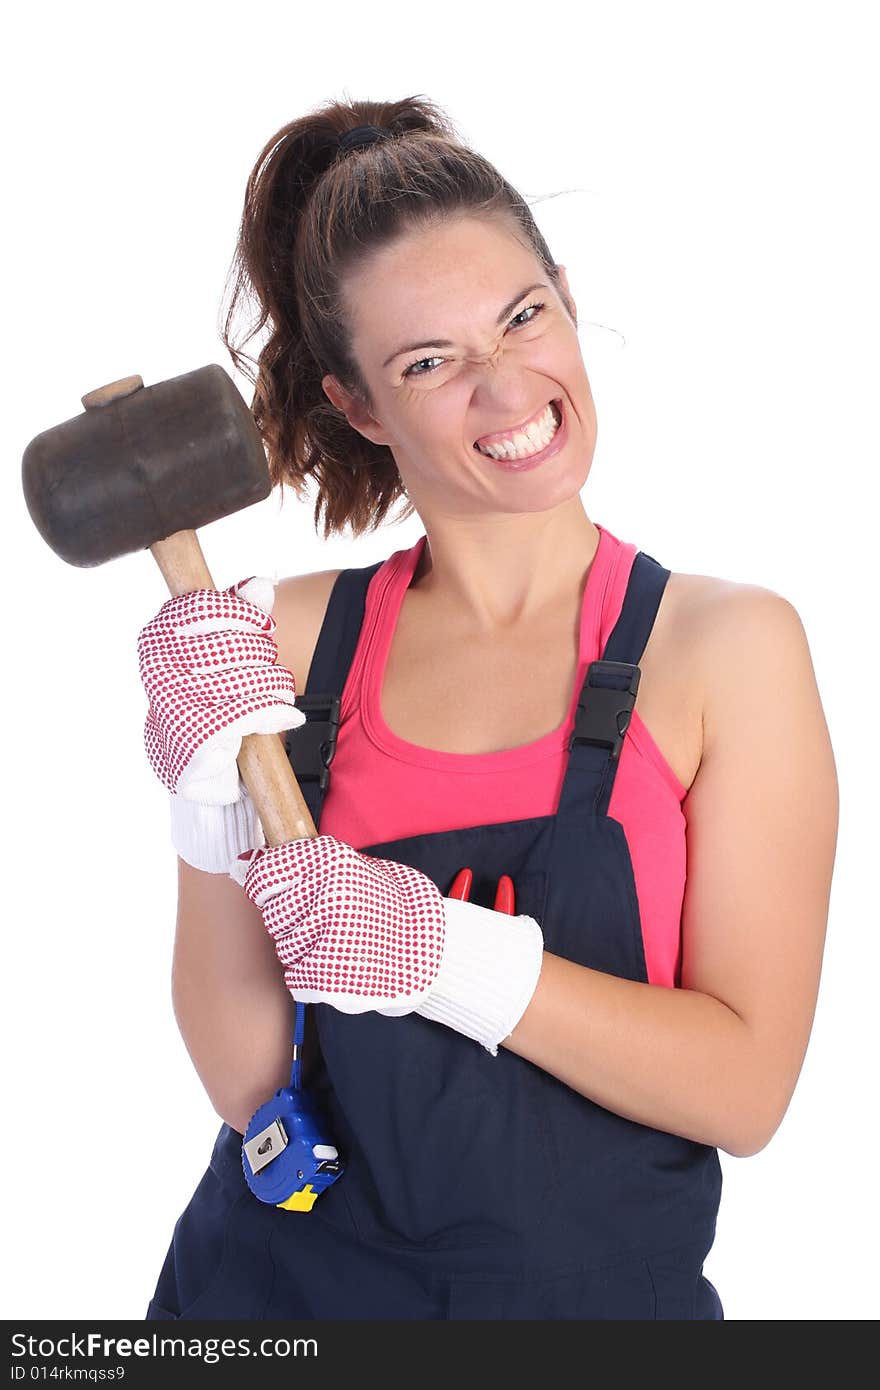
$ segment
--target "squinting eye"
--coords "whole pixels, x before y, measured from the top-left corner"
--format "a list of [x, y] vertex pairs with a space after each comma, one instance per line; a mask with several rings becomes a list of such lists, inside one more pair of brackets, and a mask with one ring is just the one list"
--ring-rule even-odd
[[438, 362], [444, 360], [440, 358], [426, 358], [418, 360], [412, 364], [403, 372], [403, 376], [417, 375], [424, 375], [428, 374], [436, 368], [429, 368], [427, 372], [422, 372], [414, 371], [414, 368], [418, 367], [427, 362]]
[[[537, 317], [537, 313], [540, 313], [545, 307], [543, 303], [536, 303], [526, 307], [516, 315], [514, 317], [511, 321], [511, 323], [515, 323], [516, 319], [521, 318], [523, 314], [529, 313], [533, 309], [537, 311], [534, 317]], [[534, 320], [530, 319], [525, 322], [531, 322]]]
[[[508, 326], [523, 327], [534, 321], [545, 307], [544, 302], [536, 302], [519, 311], [510, 321]], [[437, 357], [428, 357], [430, 358], [419, 359], [406, 368], [402, 374], [404, 377], [428, 375], [437, 370], [434, 366], [424, 371], [417, 371], [413, 369], [421, 367], [424, 363], [441, 362], [445, 359]], [[535, 311], [534, 316], [519, 324], [515, 321], [533, 310]]]

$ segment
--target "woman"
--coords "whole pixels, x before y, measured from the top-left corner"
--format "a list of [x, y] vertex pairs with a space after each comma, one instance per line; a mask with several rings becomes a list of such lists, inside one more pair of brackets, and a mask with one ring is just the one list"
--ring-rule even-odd
[[[173, 1001], [186, 1044], [223, 1124], [206, 1175], [180, 1219], [147, 1317], [722, 1319], [721, 1299], [701, 1271], [714, 1237], [721, 1183], [718, 1149], [744, 1157], [766, 1146], [782, 1119], [801, 1067], [815, 1007], [836, 838], [838, 784], [803, 626], [791, 604], [764, 588], [669, 571], [586, 516], [580, 497], [596, 446], [596, 415], [577, 337], [575, 299], [521, 198], [428, 101], [330, 104], [279, 131], [262, 151], [248, 183], [233, 306], [248, 281], [272, 330], [260, 355], [253, 407], [276, 483], [317, 481], [316, 525], [360, 534], [379, 525], [398, 498], [419, 515], [426, 535], [379, 565], [261, 582], [171, 600], [140, 635], [151, 763], [170, 791], [181, 878]], [[243, 1175], [241, 1141], [253, 1112], [289, 1080], [294, 1001], [311, 1005], [305, 1082], [319, 1098], [344, 1172], [304, 1211], [257, 1201]], [[281, 730], [320, 835], [267, 849], [234, 763], [241, 732]], [[296, 690], [322, 724], [323, 759], [315, 763], [303, 740]]]

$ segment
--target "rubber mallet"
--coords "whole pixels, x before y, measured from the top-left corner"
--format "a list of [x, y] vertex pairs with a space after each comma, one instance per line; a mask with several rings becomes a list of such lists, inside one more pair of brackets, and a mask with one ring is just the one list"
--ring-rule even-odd
[[[230, 376], [214, 363], [147, 388], [137, 374], [111, 383], [81, 397], [85, 412], [37, 435], [24, 450], [22, 472], [25, 501], [37, 529], [55, 553], [74, 566], [90, 567], [149, 547], [173, 597], [200, 588], [215, 588], [195, 530], [266, 498], [272, 487], [262, 440], [250, 412]], [[237, 766], [261, 820], [268, 846], [317, 834], [279, 734], [252, 734], [243, 738]]]

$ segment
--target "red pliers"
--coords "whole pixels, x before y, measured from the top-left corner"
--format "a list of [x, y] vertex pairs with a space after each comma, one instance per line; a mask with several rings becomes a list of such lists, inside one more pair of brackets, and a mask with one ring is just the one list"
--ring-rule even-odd
[[[494, 910], [512, 915], [515, 913], [514, 885], [511, 877], [507, 875], [502, 875], [497, 884], [494, 906]], [[468, 900], [473, 880], [473, 870], [465, 866], [457, 873], [447, 896], [463, 900]]]

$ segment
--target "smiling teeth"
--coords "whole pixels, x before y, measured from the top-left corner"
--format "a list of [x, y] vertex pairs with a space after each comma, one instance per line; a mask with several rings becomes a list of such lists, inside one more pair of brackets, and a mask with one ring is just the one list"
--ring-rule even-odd
[[516, 432], [507, 440], [490, 445], [476, 444], [478, 450], [490, 457], [501, 460], [509, 460], [525, 458], [539, 452], [547, 446], [559, 427], [562, 418], [557, 416], [557, 408], [551, 402], [534, 422], [521, 431]]

